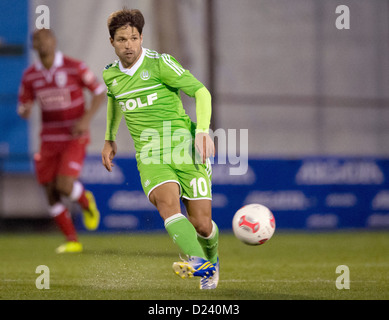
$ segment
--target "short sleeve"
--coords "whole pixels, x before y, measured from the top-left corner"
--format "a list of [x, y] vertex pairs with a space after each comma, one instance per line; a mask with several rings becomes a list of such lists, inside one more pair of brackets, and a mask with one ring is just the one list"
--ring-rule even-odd
[[87, 67], [85, 63], [80, 63], [78, 67], [79, 76], [83, 87], [85, 87], [95, 94], [99, 94], [103, 92], [104, 92], [105, 88], [104, 85], [99, 82], [97, 78], [91, 70]]

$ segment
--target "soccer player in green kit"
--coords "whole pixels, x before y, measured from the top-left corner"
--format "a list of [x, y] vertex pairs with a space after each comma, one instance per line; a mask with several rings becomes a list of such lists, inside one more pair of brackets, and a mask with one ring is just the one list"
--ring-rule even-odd
[[[120, 121], [123, 116], [135, 145], [137, 165], [143, 189], [150, 202], [154, 204], [163, 220], [167, 232], [188, 259], [173, 263], [173, 271], [182, 278], [200, 277], [200, 289], [216, 289], [219, 277], [218, 240], [219, 232], [216, 223], [212, 220], [211, 169], [209, 157], [214, 156], [215, 148], [212, 140], [209, 135], [209, 129], [211, 114], [211, 94], [189, 71], [184, 69], [170, 54], [161, 54], [142, 47], [144, 18], [139, 10], [122, 9], [113, 13], [108, 18], [108, 27], [110, 35], [110, 41], [119, 59], [105, 68], [103, 76], [107, 89], [108, 100], [107, 107], [107, 127], [102, 155], [102, 163], [108, 171], [112, 171], [114, 157], [117, 151], [115, 140]], [[197, 124], [193, 123], [183, 108], [180, 94], [181, 89], [188, 96], [195, 97]], [[180, 198], [186, 207], [188, 218], [181, 213]]]

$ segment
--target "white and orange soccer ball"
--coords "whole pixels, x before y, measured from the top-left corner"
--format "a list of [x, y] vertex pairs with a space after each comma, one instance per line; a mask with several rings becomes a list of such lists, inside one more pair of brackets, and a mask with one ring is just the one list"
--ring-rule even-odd
[[233, 231], [236, 237], [241, 241], [246, 244], [251, 245], [260, 245], [264, 243], [270, 239], [273, 235], [275, 230], [275, 219], [273, 214], [267, 207], [260, 204], [249, 204], [239, 209], [234, 215], [232, 223]]

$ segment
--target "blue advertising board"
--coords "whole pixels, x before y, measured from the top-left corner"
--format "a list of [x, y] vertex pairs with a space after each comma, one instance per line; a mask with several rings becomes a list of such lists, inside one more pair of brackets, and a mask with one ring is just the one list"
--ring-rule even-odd
[[[275, 216], [277, 229], [331, 230], [342, 228], [389, 228], [389, 159], [322, 157], [324, 158], [284, 159], [249, 159], [246, 173], [239, 175], [231, 175], [231, 165], [214, 163], [213, 168], [213, 218], [221, 229], [231, 229], [231, 224], [234, 213], [244, 205], [251, 203], [260, 203], [270, 208]], [[102, 165], [100, 157], [88, 157], [81, 177], [87, 188], [94, 192], [102, 217], [99, 231], [115, 231], [158, 230], [164, 228], [162, 220], [155, 208], [148, 200], [141, 187], [135, 159], [131, 158], [116, 158], [113, 172], [107, 172]], [[79, 222], [77, 227], [82, 228]]]
[[20, 0], [18, 1], [0, 1], [0, 11], [1, 15], [0, 32], [0, 77], [1, 81], [0, 92], [0, 107], [1, 111], [0, 124], [0, 171], [15, 172], [30, 172], [31, 167], [29, 162], [28, 153], [29, 153], [28, 122], [20, 118], [17, 114], [17, 97], [19, 86], [24, 69], [28, 66], [28, 12], [29, 0]]

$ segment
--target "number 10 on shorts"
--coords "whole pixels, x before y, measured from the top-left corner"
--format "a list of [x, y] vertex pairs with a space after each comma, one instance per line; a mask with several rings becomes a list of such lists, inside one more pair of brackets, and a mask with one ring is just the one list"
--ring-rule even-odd
[[201, 177], [199, 178], [194, 178], [190, 181], [190, 185], [193, 189], [193, 194], [194, 198], [197, 198], [199, 193], [201, 197], [206, 197], [208, 193], [208, 186], [206, 181], [205, 178]]

